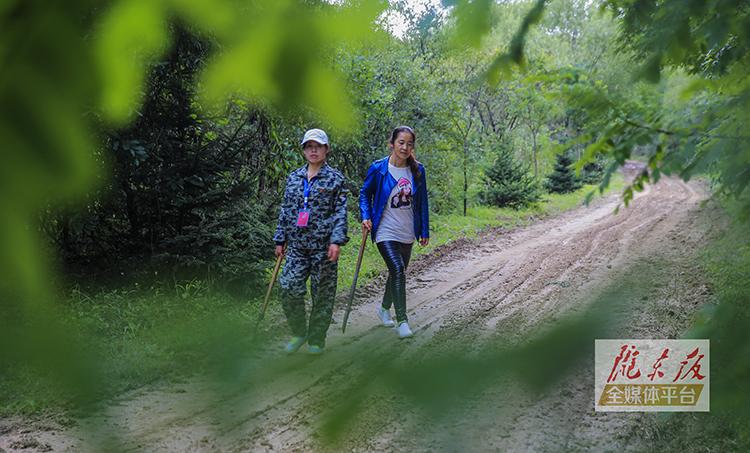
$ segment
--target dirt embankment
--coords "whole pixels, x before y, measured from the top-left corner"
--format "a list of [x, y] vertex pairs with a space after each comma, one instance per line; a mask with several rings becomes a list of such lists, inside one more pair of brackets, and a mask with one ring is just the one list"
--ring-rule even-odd
[[[300, 451], [330, 449], [321, 432], [322, 414], [349, 397], [340, 390], [356, 383], [368, 384], [368, 369], [376, 359], [412, 364], [429, 355], [454, 353], [469, 345], [475, 349], [500, 338], [508, 344], [521, 343], [529, 334], [572, 313], [585, 311], [594, 296], [630, 275], [643, 276], [623, 292], [628, 308], [622, 338], [674, 338], [689, 325], [691, 316], [711, 296], [693, 260], [695, 251], [721, 228], [710, 207], [700, 204], [707, 197], [701, 186], [665, 178], [636, 197], [630, 207], [614, 215], [618, 194], [512, 232], [489, 231], [475, 241], [462, 241], [435, 256], [416, 261], [409, 272], [407, 300], [415, 338], [399, 342], [394, 332], [377, 325], [374, 311], [381, 294], [374, 288], [365, 288], [352, 313], [346, 336], [340, 334], [340, 324], [332, 325], [326, 354], [318, 359], [301, 354], [285, 358], [274, 349], [246, 362], [246, 380], [217, 387], [216, 383], [203, 378], [165, 389], [136, 391], [114, 402], [98, 419], [81, 421], [76, 428], [23, 431], [23, 425], [6, 421], [0, 428], [0, 451], [29, 451], [49, 449], [68, 451], [95, 450], [109, 440], [126, 451]], [[449, 416], [437, 419], [382, 387], [363, 395], [355, 419], [339, 437], [336, 449], [356, 451], [504, 451], [617, 450], [637, 447], [638, 428], [645, 418], [639, 414], [593, 413], [593, 371], [586, 365], [541, 395], [528, 392], [521, 383], [504, 381], [483, 389]]]

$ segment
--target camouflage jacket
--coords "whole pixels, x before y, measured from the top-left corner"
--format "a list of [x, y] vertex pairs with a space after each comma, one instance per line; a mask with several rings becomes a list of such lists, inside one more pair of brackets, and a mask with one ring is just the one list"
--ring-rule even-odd
[[331, 243], [342, 245], [348, 242], [347, 229], [346, 192], [344, 184], [345, 179], [341, 172], [331, 167], [326, 163], [320, 168], [319, 172], [310, 183], [310, 193], [308, 200], [309, 219], [307, 227], [300, 227], [296, 226], [299, 211], [303, 209], [304, 201], [304, 180], [306, 179], [308, 166], [306, 165], [292, 172], [287, 179], [285, 191], [274, 239], [277, 244], [287, 243], [289, 247], [312, 250], [326, 250]]

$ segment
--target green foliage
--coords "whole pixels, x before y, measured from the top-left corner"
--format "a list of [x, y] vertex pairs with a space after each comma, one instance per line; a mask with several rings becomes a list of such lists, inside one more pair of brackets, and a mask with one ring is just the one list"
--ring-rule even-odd
[[[234, 347], [247, 347], [247, 323], [255, 319], [257, 304], [242, 305], [211, 290], [243, 288], [267, 279], [273, 227], [285, 175], [303, 162], [297, 150], [300, 133], [309, 126], [323, 126], [332, 136], [331, 162], [349, 177], [352, 231], [356, 231], [356, 195], [369, 162], [386, 154], [389, 130], [404, 122], [417, 129], [417, 157], [427, 166], [436, 245], [455, 235], [471, 235], [487, 224], [520, 224], [551, 207], [535, 205], [515, 212], [472, 206], [477, 191], [481, 202], [518, 208], [540, 197], [528, 167], [543, 175], [552, 165], [556, 142], [576, 155], [582, 178], [601, 178], [600, 192], [612, 183], [617, 166], [636, 156], [649, 164], [625, 191], [625, 199], [665, 173], [688, 178], [705, 172], [716, 178], [718, 190], [747, 201], [750, 161], [746, 124], [750, 122], [748, 66], [749, 9], [741, 2], [605, 1], [601, 15], [589, 1], [540, 0], [520, 2], [454, 1], [453, 17], [446, 20], [433, 8], [415, 15], [406, 1], [395, 6], [408, 16], [409, 33], [400, 41], [377, 31], [373, 24], [385, 2], [260, 1], [238, 4], [233, 1], [116, 0], [103, 5], [81, 0], [59, 5], [10, 1], [0, 5], [0, 49], [4, 76], [0, 86], [0, 128], [5, 160], [0, 169], [0, 273], [0, 390], [5, 401], [20, 393], [8, 386], [8, 376], [39, 396], [15, 400], [9, 410], [36, 410], [57, 391], [75, 406], [163, 376], [172, 363], [183, 364], [173, 373], [234, 366], [226, 359]], [[740, 251], [713, 270], [722, 302], [708, 328], [731, 351], [747, 350], [745, 304], [748, 270], [743, 246], [747, 230], [738, 229], [733, 245]], [[127, 275], [144, 283], [146, 275], [173, 283], [144, 290], [108, 289], [89, 297], [79, 290], [69, 305], [61, 304], [51, 263], [57, 252], [69, 279], [88, 285], [100, 274]], [[457, 362], [435, 360], [413, 374], [383, 366], [373, 374], [414, 394], [421, 404], [433, 397], [420, 378], [437, 376], [431, 390], [453, 390]], [[747, 438], [745, 394], [732, 392], [746, 381], [746, 361], [715, 356], [729, 371], [715, 394], [729, 417], [740, 421], [737, 430]], [[537, 344], [578, 346], [577, 331], [563, 327]], [[482, 359], [509, 360], [526, 376], [526, 364], [512, 351], [486, 351]], [[383, 269], [379, 255], [369, 246], [363, 278], [373, 278]], [[469, 382], [481, 384], [482, 361], [460, 360]], [[348, 246], [342, 257], [341, 282], [350, 281], [356, 247]], [[645, 64], [637, 74], [657, 85], [634, 81], [633, 60]], [[553, 200], [566, 206], [579, 202], [579, 192]], [[467, 217], [453, 214], [462, 204]], [[100, 357], [116, 357], [118, 366]], [[621, 42], [613, 42], [619, 25]]]
[[511, 65], [525, 65], [524, 43], [531, 26], [540, 21], [544, 11], [546, 0], [536, 0], [531, 8], [525, 15], [522, 20], [521, 24], [509, 45], [508, 51], [497, 56], [487, 72], [487, 80], [492, 84], [497, 83], [503, 74], [507, 75]]
[[566, 193], [574, 191], [581, 187], [581, 182], [571, 167], [573, 162], [568, 153], [562, 153], [557, 155], [556, 163], [553, 172], [546, 179], [545, 186], [548, 191], [554, 193]]
[[606, 162], [602, 157], [593, 162], [589, 162], [582, 167], [580, 173], [580, 181], [584, 184], [599, 184], [602, 180], [604, 173]]
[[621, 0], [607, 0], [602, 6], [622, 18], [620, 22], [623, 42], [637, 52], [637, 56], [644, 64], [643, 72], [652, 79], [658, 79], [661, 68], [665, 65], [683, 66], [696, 73], [708, 72], [719, 75], [725, 72], [735, 63], [745, 58], [750, 34], [748, 27], [748, 10], [742, 1], [712, 2], [691, 1], [687, 3], [661, 0], [642, 1], [637, 4]]
[[453, 15], [456, 21], [456, 30], [454, 35], [455, 45], [461, 47], [468, 45], [479, 47], [481, 40], [490, 30], [492, 26], [492, 15], [489, 11], [493, 3], [489, 0], [458, 0], [460, 1], [444, 2], [450, 4], [454, 9]]
[[[641, 118], [620, 114], [620, 120], [599, 134], [598, 145], [588, 153], [588, 160], [598, 153], [629, 157], [635, 145], [652, 144], [654, 151], [647, 155], [651, 172], [640, 175], [632, 186], [636, 191], [643, 183], [657, 181], [661, 173], [676, 174], [685, 179], [702, 172], [710, 172], [717, 182], [717, 191], [740, 196], [750, 183], [750, 156], [747, 152], [750, 141], [742, 129], [749, 119], [750, 80], [745, 69], [749, 57], [748, 32], [750, 21], [750, 11], [736, 2], [690, 2], [688, 8], [678, 2], [659, 1], [641, 2], [638, 7], [628, 2], [607, 1], [605, 7], [621, 18], [621, 36], [624, 47], [632, 50], [635, 58], [645, 63], [640, 74], [647, 80], [658, 81], [665, 74], [664, 67], [687, 70], [690, 75], [691, 82], [682, 88], [681, 101], [662, 106], [648, 106]], [[673, 85], [673, 72], [666, 71], [667, 83]]]
[[485, 188], [480, 194], [481, 201], [486, 204], [501, 207], [520, 208], [538, 200], [540, 196], [536, 180], [529, 174], [526, 166], [514, 158], [512, 148], [505, 146], [501, 146], [497, 157], [492, 166], [485, 170]]
[[381, 13], [383, 6], [381, 1], [360, 1], [354, 6], [338, 7], [321, 3], [290, 0], [256, 2], [240, 7], [230, 0], [211, 2], [197, 1], [182, 2], [129, 0], [117, 2], [105, 13], [96, 37], [96, 55], [103, 82], [101, 104], [107, 118], [120, 124], [133, 117], [141, 100], [133, 95], [143, 83], [146, 67], [160, 58], [168, 48], [169, 18], [178, 18], [194, 27], [197, 32], [216, 39], [223, 49], [212, 57], [200, 76], [202, 103], [222, 108], [226, 101], [239, 94], [247, 98], [262, 99], [284, 110], [299, 104], [305, 104], [339, 127], [353, 127], [351, 103], [336, 96], [345, 89], [340, 77], [331, 67], [327, 52], [344, 43], [355, 44], [371, 39], [373, 34], [369, 24]]
[[[720, 345], [712, 357], [712, 368], [723, 370], [713, 381], [712, 396], [712, 411], [717, 410], [725, 420], [740, 431], [740, 438], [745, 445], [750, 444], [750, 416], [748, 403], [750, 397], [743, 383], [750, 379], [750, 365], [741, 351], [747, 351], [750, 346], [750, 338], [747, 327], [750, 323], [750, 294], [747, 289], [750, 285], [750, 239], [747, 233], [747, 222], [734, 220], [727, 233], [706, 252], [707, 267], [716, 293], [717, 306], [713, 309], [706, 310], [691, 333], [694, 338], [703, 335], [711, 339], [712, 345]], [[744, 205], [734, 201], [730, 208], [735, 218], [739, 216], [738, 210], [744, 209]]]
[[222, 117], [209, 118], [194, 101], [195, 93], [193, 78], [203, 65], [211, 46], [183, 30], [177, 30], [173, 50], [149, 75], [144, 104], [136, 122], [130, 127], [108, 132], [106, 148], [112, 159], [114, 177], [89, 205], [86, 212], [73, 213], [69, 210], [47, 214], [43, 225], [45, 232], [61, 249], [65, 267], [74, 274], [85, 271], [91, 277], [90, 267], [96, 266], [103, 275], [121, 270], [118, 261], [141, 262], [141, 275], [159, 271], [176, 279], [199, 276], [226, 284], [244, 279], [245, 290], [256, 276], [270, 245], [282, 175], [299, 162], [276, 163], [274, 155], [282, 145], [273, 124], [279, 120], [267, 112], [248, 108], [238, 101], [229, 105]]
[[[636, 151], [645, 147], [649, 170], [639, 174], [623, 195], [626, 205], [634, 192], [641, 189], [645, 183], [658, 181], [661, 174], [677, 174], [686, 179], [700, 172], [711, 172], [717, 182], [717, 191], [741, 195], [750, 183], [750, 162], [745, 151], [750, 143], [742, 128], [749, 120], [750, 79], [747, 75], [749, 13], [747, 8], [738, 8], [739, 2], [690, 2], [687, 8], [682, 2], [660, 1], [633, 2], [614, 0], [603, 2], [602, 11], [612, 14], [620, 28], [620, 44], [614, 54], [604, 45], [586, 69], [588, 77], [593, 74], [601, 57], [620, 64], [629, 60], [643, 65], [636, 74], [624, 65], [619, 76], [606, 67], [600, 71], [618, 85], [610, 85], [580, 77], [563, 92], [564, 100], [575, 108], [579, 131], [567, 142], [570, 148], [589, 142], [578, 169], [606, 155], [621, 165]], [[623, 73], [652, 82], [660, 81], [664, 67], [688, 70], [694, 81], [682, 90], [682, 105], [660, 105], [662, 87], [652, 87], [649, 98], [632, 96], [632, 90], [643, 91], [643, 87], [622, 78]], [[559, 34], [568, 38], [572, 50], [580, 47], [580, 32], [587, 24], [575, 10], [587, 9], [586, 5], [571, 3], [565, 6], [550, 1], [551, 18], [541, 23], [548, 35]], [[493, 85], [501, 71], [508, 75], [510, 62], [523, 63], [514, 49], [528, 46], [530, 25], [539, 21], [546, 2], [538, 1], [526, 12], [508, 52], [500, 52], [493, 63], [487, 65]], [[616, 167], [611, 165], [605, 174], [604, 182]], [[592, 87], [585, 93], [579, 88], [588, 84]]]

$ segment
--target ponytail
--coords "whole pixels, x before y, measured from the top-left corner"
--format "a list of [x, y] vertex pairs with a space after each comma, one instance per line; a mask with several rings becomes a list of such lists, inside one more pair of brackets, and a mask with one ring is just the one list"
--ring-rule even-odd
[[412, 174], [413, 174], [415, 179], [418, 179], [420, 175], [419, 168], [419, 163], [413, 156], [409, 156], [411, 157], [407, 158], [407, 163], [411, 170]]

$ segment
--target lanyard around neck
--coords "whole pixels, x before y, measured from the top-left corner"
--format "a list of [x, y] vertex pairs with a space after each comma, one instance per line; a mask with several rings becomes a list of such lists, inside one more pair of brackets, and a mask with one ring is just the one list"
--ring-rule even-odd
[[314, 176], [309, 182], [306, 175], [305, 175], [303, 180], [304, 186], [304, 202], [303, 209], [306, 210], [308, 209], [308, 203], [312, 182], [317, 179], [318, 175]]

